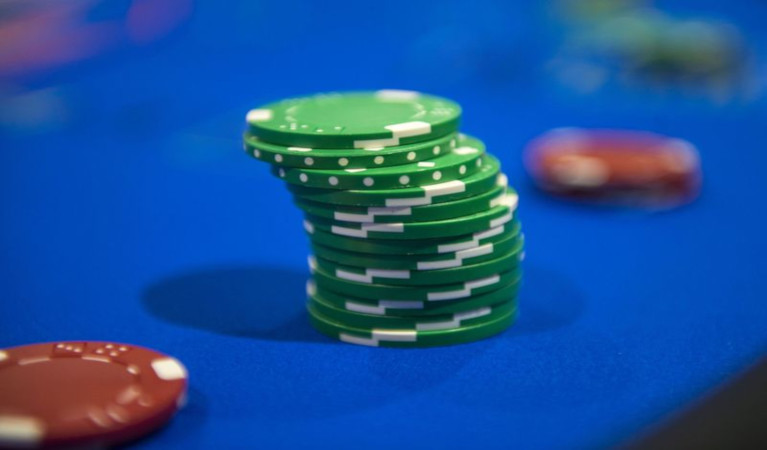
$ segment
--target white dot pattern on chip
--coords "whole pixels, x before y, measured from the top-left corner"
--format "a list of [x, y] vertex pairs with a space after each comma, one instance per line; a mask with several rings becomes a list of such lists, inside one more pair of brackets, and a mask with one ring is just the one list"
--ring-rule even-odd
[[439, 155], [440, 151], [440, 147], [438, 146], [434, 146], [433, 150], [433, 154], [435, 155]]
[[373, 186], [374, 182], [373, 178], [369, 177], [367, 177], [363, 179], [363, 184], [368, 187]]
[[253, 153], [256, 158], [260, 158], [261, 157], [261, 153], [258, 149], [254, 149], [254, 151]]
[[459, 174], [464, 175], [466, 173], [467, 169], [465, 165], [461, 165], [459, 169]]
[[410, 152], [407, 154], [407, 158], [409, 161], [413, 161], [416, 157], [416, 153], [414, 152]]
[[306, 157], [304, 161], [307, 166], [312, 166], [314, 163], [314, 159], [310, 157]]
[[307, 182], [308, 180], [308, 176], [305, 174], [303, 173], [299, 175], [299, 178], [301, 182]]
[[279, 154], [278, 154], [276, 155], [275, 156], [275, 161], [279, 163], [283, 161], [283, 156]]
[[330, 177], [329, 178], [329, 184], [334, 186], [338, 185], [338, 183], [339, 181], [337, 177], [333, 176], [332, 176]]
[[376, 156], [374, 159], [374, 163], [379, 165], [383, 163], [384, 161], [384, 157], [382, 156]]
[[432, 178], [436, 181], [440, 180], [442, 178], [442, 174], [440, 171], [436, 171], [432, 174]]
[[346, 158], [341, 158], [338, 160], [338, 164], [342, 167], [344, 167], [348, 165], [349, 163], [348, 159]]
[[286, 173], [284, 169], [280, 168], [278, 172], [280, 177], [283, 178], [285, 177]]
[[407, 185], [410, 181], [409, 177], [406, 175], [402, 175], [399, 179], [400, 184], [405, 185]]

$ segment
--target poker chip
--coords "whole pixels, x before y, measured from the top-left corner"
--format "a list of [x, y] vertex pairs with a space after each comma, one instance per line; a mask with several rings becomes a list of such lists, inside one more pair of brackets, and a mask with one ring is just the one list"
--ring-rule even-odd
[[247, 132], [244, 137], [244, 148], [247, 153], [257, 159], [265, 162], [283, 167], [294, 167], [312, 169], [337, 170], [360, 169], [368, 169], [385, 166], [408, 164], [414, 161], [424, 161], [447, 153], [456, 146], [458, 138], [457, 134], [451, 134], [427, 141], [394, 147], [366, 148], [361, 151], [352, 153], [347, 149], [317, 149], [302, 147], [287, 147], [263, 141]]
[[498, 204], [482, 212], [456, 218], [430, 222], [386, 223], [368, 223], [344, 222], [326, 219], [306, 214], [305, 228], [309, 234], [318, 229], [333, 234], [344, 236], [362, 238], [395, 239], [403, 240], [412, 239], [425, 239], [441, 237], [450, 237], [473, 232], [489, 228], [494, 228], [512, 221], [516, 207], [517, 195], [512, 193], [501, 198]]
[[496, 205], [501, 202], [504, 196], [513, 193], [504, 185], [499, 185], [479, 195], [455, 201], [422, 206], [408, 207], [369, 207], [332, 205], [298, 198], [294, 198], [294, 203], [308, 215], [347, 222], [372, 223], [389, 223], [445, 220], [481, 212]]
[[276, 165], [272, 167], [272, 173], [288, 183], [314, 187], [342, 189], [359, 189], [411, 187], [425, 186], [442, 182], [448, 182], [473, 173], [483, 165], [484, 146], [480, 141], [460, 134], [456, 147], [433, 159], [394, 166], [337, 170], [326, 170], [282, 167]]
[[314, 148], [342, 148], [365, 149], [392, 147], [424, 141], [452, 133], [457, 130], [461, 115], [461, 108], [452, 101], [411, 91], [397, 90], [380, 90], [373, 92], [328, 93], [301, 98], [289, 99], [250, 110], [246, 118], [251, 134], [267, 142], [284, 145]]
[[307, 310], [312, 324], [320, 332], [348, 343], [373, 346], [419, 347], [465, 343], [489, 337], [505, 330], [516, 318], [517, 297], [522, 281], [524, 239], [517, 213], [518, 196], [503, 173], [499, 162], [480, 139], [458, 132], [461, 108], [451, 101], [412, 91], [385, 91], [324, 94], [277, 102], [251, 110], [246, 118], [248, 128], [243, 137], [245, 151], [255, 159], [271, 165], [271, 174], [285, 182], [296, 206], [304, 212], [304, 225], [312, 252], [308, 259], [312, 278], [307, 282]]
[[516, 278], [498, 288], [487, 293], [472, 296], [470, 299], [447, 300], [439, 301], [405, 300], [386, 300], [366, 299], [344, 294], [339, 294], [316, 285], [312, 279], [307, 282], [307, 295], [311, 296], [316, 293], [327, 303], [331, 304], [340, 309], [378, 316], [433, 316], [470, 310], [475, 308], [503, 303], [516, 296], [520, 286], [521, 272]]
[[517, 249], [521, 252], [523, 245], [523, 238], [519, 231], [519, 222], [515, 223], [516, 230], [506, 234], [502, 234], [497, 242], [491, 242], [471, 248], [442, 254], [410, 255], [413, 257], [403, 258], [401, 254], [394, 255], [382, 254], [369, 254], [339, 250], [313, 243], [312, 248], [314, 254], [330, 261], [365, 268], [427, 270], [432, 270], [449, 268], [472, 264], [496, 258], [507, 252]]
[[127, 344], [85, 341], [34, 344], [0, 350], [0, 448], [79, 447], [106, 447], [136, 439], [162, 426], [182, 407], [185, 401], [188, 381], [186, 369], [178, 360], [150, 349]]
[[701, 169], [697, 150], [688, 142], [647, 132], [620, 130], [590, 130], [569, 128], [551, 131], [537, 138], [530, 143], [525, 152], [525, 165], [529, 174], [538, 186], [548, 192], [562, 196], [600, 202], [656, 207], [670, 207], [690, 201], [698, 195], [701, 182]]
[[391, 207], [398, 208], [432, 205], [468, 198], [480, 194], [497, 185], [507, 183], [505, 175], [500, 172], [500, 163], [492, 155], [486, 154], [482, 165], [477, 172], [466, 177], [450, 181], [408, 188], [355, 190], [316, 189], [287, 183], [288, 190], [298, 199], [309, 200], [343, 206]]

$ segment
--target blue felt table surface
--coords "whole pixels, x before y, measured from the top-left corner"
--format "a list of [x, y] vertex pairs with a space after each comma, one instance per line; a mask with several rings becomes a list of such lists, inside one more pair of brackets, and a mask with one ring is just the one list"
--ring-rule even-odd
[[[556, 86], [545, 74], [547, 41], [536, 4], [446, 3], [435, 12], [433, 2], [395, 2], [382, 9], [363, 5], [316, 5], [295, 0], [266, 4], [243, 2], [228, 10], [215, 2], [199, 2], [190, 21], [165, 41], [151, 47], [125, 49], [23, 84], [34, 95], [53, 95], [66, 105], [66, 117], [45, 133], [4, 128], [0, 156], [0, 347], [55, 340], [107, 340], [144, 345], [177, 356], [190, 370], [190, 404], [164, 430], [134, 445], [138, 448], [576, 448], [614, 445], [647, 430], [754, 362], [767, 348], [766, 273], [767, 126], [764, 102], [720, 105], [699, 97], [612, 88], [592, 96], [579, 96]], [[303, 310], [307, 246], [299, 213], [281, 183], [269, 175], [267, 166], [243, 155], [239, 138], [247, 108], [283, 97], [320, 91], [384, 87], [422, 90], [453, 98], [464, 106], [464, 130], [485, 140], [519, 192], [527, 255], [518, 323], [498, 337], [473, 344], [423, 350], [374, 349], [338, 343], [313, 331]], [[552, 199], [535, 191], [523, 172], [520, 155], [526, 140], [557, 126], [620, 127], [651, 130], [690, 139], [701, 151], [705, 179], [702, 196], [688, 207], [656, 214], [580, 206]], [[756, 25], [767, 12], [757, 1], [723, 7], [708, 1], [701, 9]]]

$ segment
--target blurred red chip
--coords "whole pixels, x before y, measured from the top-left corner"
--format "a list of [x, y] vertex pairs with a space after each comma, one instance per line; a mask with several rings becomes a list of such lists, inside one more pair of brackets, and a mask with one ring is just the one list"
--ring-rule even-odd
[[559, 195], [593, 201], [652, 207], [669, 207], [688, 202], [698, 195], [701, 182], [700, 162], [697, 150], [688, 142], [647, 132], [620, 130], [591, 130], [571, 128], [564, 128], [550, 131], [532, 141], [525, 152], [525, 165], [529, 173], [538, 186], [547, 191]]
[[175, 359], [152, 350], [131, 345], [103, 342], [62, 342], [29, 345], [0, 350], [0, 448], [61, 447], [104, 447], [136, 439], [159, 427], [169, 420], [184, 403], [187, 389], [187, 372], [183, 365]]

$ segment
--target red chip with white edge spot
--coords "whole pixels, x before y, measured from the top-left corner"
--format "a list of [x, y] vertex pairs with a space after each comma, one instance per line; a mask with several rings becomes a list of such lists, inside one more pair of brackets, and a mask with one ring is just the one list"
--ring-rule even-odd
[[183, 365], [176, 359], [152, 350], [131, 345], [105, 342], [61, 342], [28, 345], [0, 350], [0, 448], [29, 448], [71, 446], [109, 446], [138, 438], [166, 423], [185, 402], [187, 387], [187, 372]]
[[688, 201], [697, 196], [701, 182], [701, 169], [697, 150], [688, 142], [647, 132], [620, 130], [593, 130], [567, 128], [553, 130], [533, 140], [525, 151], [525, 166], [537, 185], [543, 189], [559, 195], [588, 199], [636, 203], [654, 206], [671, 206]]

